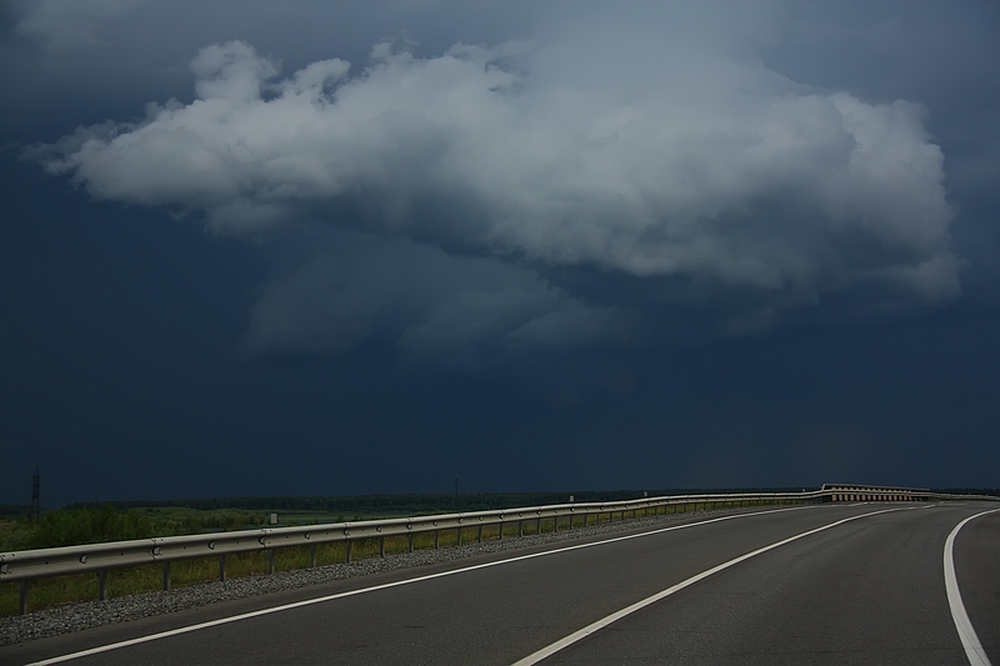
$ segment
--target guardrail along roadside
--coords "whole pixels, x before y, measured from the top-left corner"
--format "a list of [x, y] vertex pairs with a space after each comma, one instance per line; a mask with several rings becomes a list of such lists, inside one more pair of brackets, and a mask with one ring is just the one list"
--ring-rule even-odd
[[496, 538], [524, 535], [527, 524], [535, 534], [547, 530], [570, 529], [606, 519], [646, 516], [697, 509], [818, 502], [896, 501], [931, 501], [955, 499], [1000, 500], [996, 497], [939, 494], [925, 489], [891, 488], [828, 483], [819, 490], [796, 493], [755, 493], [676, 495], [607, 502], [569, 503], [495, 510], [333, 523], [142, 539], [0, 553], [0, 583], [19, 582], [19, 612], [24, 615], [28, 609], [29, 582], [37, 579], [97, 572], [99, 599], [108, 599], [108, 570], [156, 564], [162, 565], [162, 586], [166, 591], [171, 585], [171, 563], [200, 558], [217, 558], [219, 579], [226, 580], [226, 556], [241, 553], [267, 552], [270, 574], [275, 572], [275, 554], [278, 549], [308, 547], [312, 567], [317, 564], [317, 545], [342, 542], [346, 561], [351, 562], [353, 545], [362, 542], [377, 542], [380, 556], [385, 557], [387, 538], [405, 538], [409, 552], [414, 551], [416, 535], [433, 534], [433, 547], [441, 547], [441, 533], [454, 533], [456, 544], [461, 545], [464, 536], [482, 541], [485, 528], [496, 532]]

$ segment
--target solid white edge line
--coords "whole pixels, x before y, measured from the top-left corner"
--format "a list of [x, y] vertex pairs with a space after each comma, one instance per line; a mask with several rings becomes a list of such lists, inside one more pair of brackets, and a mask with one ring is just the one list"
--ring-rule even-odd
[[972, 625], [961, 597], [954, 565], [953, 551], [955, 539], [962, 528], [971, 521], [981, 516], [999, 511], [1000, 509], [993, 509], [976, 514], [961, 521], [951, 532], [946, 539], [943, 556], [945, 585], [949, 604], [954, 623], [969, 662], [971, 666], [992, 666]]
[[787, 538], [742, 555], [704, 571], [607, 616], [515, 662], [511, 666], [532, 666], [560, 651], [619, 620], [678, 592], [706, 578], [756, 556], [800, 539], [858, 519], [889, 512], [913, 509], [917, 507], [901, 507], [871, 512], [846, 518]]
[[805, 509], [816, 508], [815, 504], [728, 515], [696, 522], [678, 525], [592, 542], [559, 548], [461, 568], [348, 591], [231, 616], [113, 643], [25, 664], [25, 666], [47, 666], [187, 633], [261, 616], [334, 600], [468, 572], [570, 551], [599, 546], [733, 519]]

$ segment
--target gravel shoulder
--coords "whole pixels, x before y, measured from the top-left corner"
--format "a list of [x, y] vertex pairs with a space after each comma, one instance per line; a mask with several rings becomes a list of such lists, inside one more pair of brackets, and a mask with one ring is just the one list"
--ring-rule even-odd
[[656, 527], [672, 522], [689, 521], [696, 518], [760, 510], [764, 507], [689, 512], [626, 520], [515, 538], [496, 539], [454, 547], [418, 550], [412, 553], [402, 553], [338, 564], [280, 572], [270, 575], [257, 575], [185, 586], [168, 590], [115, 598], [104, 601], [87, 601], [33, 612], [26, 615], [0, 618], [0, 646], [9, 645], [208, 605], [214, 603], [251, 597], [333, 581], [365, 576], [383, 572], [464, 559], [480, 555], [510, 551], [557, 542]]

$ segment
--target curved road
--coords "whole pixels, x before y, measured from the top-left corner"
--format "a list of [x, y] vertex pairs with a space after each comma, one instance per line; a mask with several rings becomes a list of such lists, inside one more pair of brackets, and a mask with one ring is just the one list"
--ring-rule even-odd
[[937, 505], [869, 504], [786, 508], [665, 524], [663, 528], [545, 546], [333, 583], [1, 648], [0, 663], [137, 664], [503, 664], [870, 664], [933, 665], [1000, 664], [1000, 511], [981, 515], [965, 525], [954, 540], [954, 567], [964, 609], [984, 650], [969, 656], [959, 636], [945, 586], [944, 550], [948, 536], [963, 519], [997, 508], [995, 504], [953, 503]]

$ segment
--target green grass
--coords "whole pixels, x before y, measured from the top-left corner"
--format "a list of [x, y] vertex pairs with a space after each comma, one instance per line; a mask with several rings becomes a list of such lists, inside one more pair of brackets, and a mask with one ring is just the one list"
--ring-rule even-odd
[[[29, 583], [29, 612], [73, 602], [99, 599], [98, 577], [96, 573], [38, 579]], [[126, 596], [162, 589], [162, 564], [108, 570], [108, 597]], [[177, 561], [171, 563], [171, 585], [176, 588], [220, 579], [218, 557]], [[268, 551], [233, 554], [226, 556], [226, 578], [268, 574], [270, 564]], [[275, 570], [282, 571], [311, 567], [311, 552], [309, 547], [290, 547], [275, 550]], [[322, 566], [346, 561], [346, 543], [316, 544], [316, 565]], [[18, 613], [19, 583], [2, 583], [0, 587], [0, 616], [9, 616]], [[351, 548], [352, 561], [381, 556], [379, 538], [353, 540]], [[384, 537], [386, 555], [407, 551], [410, 543], [405, 535]], [[442, 548], [455, 546], [458, 542], [458, 529], [445, 529], [438, 532], [438, 545]], [[414, 534], [414, 550], [434, 548], [435, 540], [433, 532]], [[462, 527], [461, 542], [466, 545], [480, 539], [479, 526]], [[499, 526], [483, 526], [481, 538], [485, 541], [499, 538]], [[537, 534], [540, 529], [535, 519], [523, 522], [523, 535]], [[504, 538], [515, 538], [519, 535], [517, 522], [504, 524]], [[552, 520], [544, 520], [541, 525], [541, 533], [553, 530]], [[560, 529], [569, 528], [568, 518], [560, 520]], [[583, 527], [583, 516], [574, 519], [574, 526]]]
[[[98, 574], [94, 573], [39, 579], [29, 583], [29, 612], [99, 597]], [[108, 593], [111, 598], [161, 590], [163, 571], [161, 563], [108, 571]], [[219, 562], [217, 557], [176, 561], [171, 564], [171, 585], [175, 588], [219, 579]], [[270, 564], [268, 551], [227, 555], [226, 560], [226, 578], [268, 574]], [[311, 567], [311, 552], [308, 546], [276, 549], [275, 554], [275, 568], [278, 572]], [[346, 543], [316, 544], [316, 565], [322, 566], [346, 561]], [[0, 583], [0, 616], [10, 616], [18, 613], [19, 583]], [[461, 528], [461, 543], [466, 544], [500, 538], [499, 526], [484, 526], [472, 525]], [[192, 510], [168, 507], [152, 509], [154, 522], [183, 525]], [[380, 556], [379, 538], [352, 541], [351, 556], [353, 561]], [[291, 522], [314, 523], [318, 521], [343, 520], [343, 516], [330, 516], [321, 512], [302, 512], [282, 514], [284, 525]], [[520, 532], [526, 536], [554, 531], [553, 519], [525, 519], [520, 526]], [[734, 507], [736, 503], [700, 503], [691, 506], [680, 505], [661, 508], [657, 513], [683, 513], [704, 509]], [[18, 538], [19, 521], [0, 521], [0, 544], [9, 544]], [[385, 551], [387, 555], [407, 551], [410, 543], [405, 535], [385, 537]], [[609, 519], [608, 513], [595, 516], [573, 516], [572, 528], [607, 523]], [[443, 529], [438, 532], [438, 546], [443, 548], [454, 546], [459, 542], [459, 530]], [[433, 532], [413, 534], [415, 550], [435, 548], [435, 536]], [[518, 538], [519, 532], [517, 520], [503, 525], [503, 538]], [[610, 519], [616, 522], [632, 518], [632, 511], [614, 513]], [[570, 529], [570, 517], [561, 517], [558, 530]], [[635, 517], [643, 517], [643, 511], [638, 510]]]

